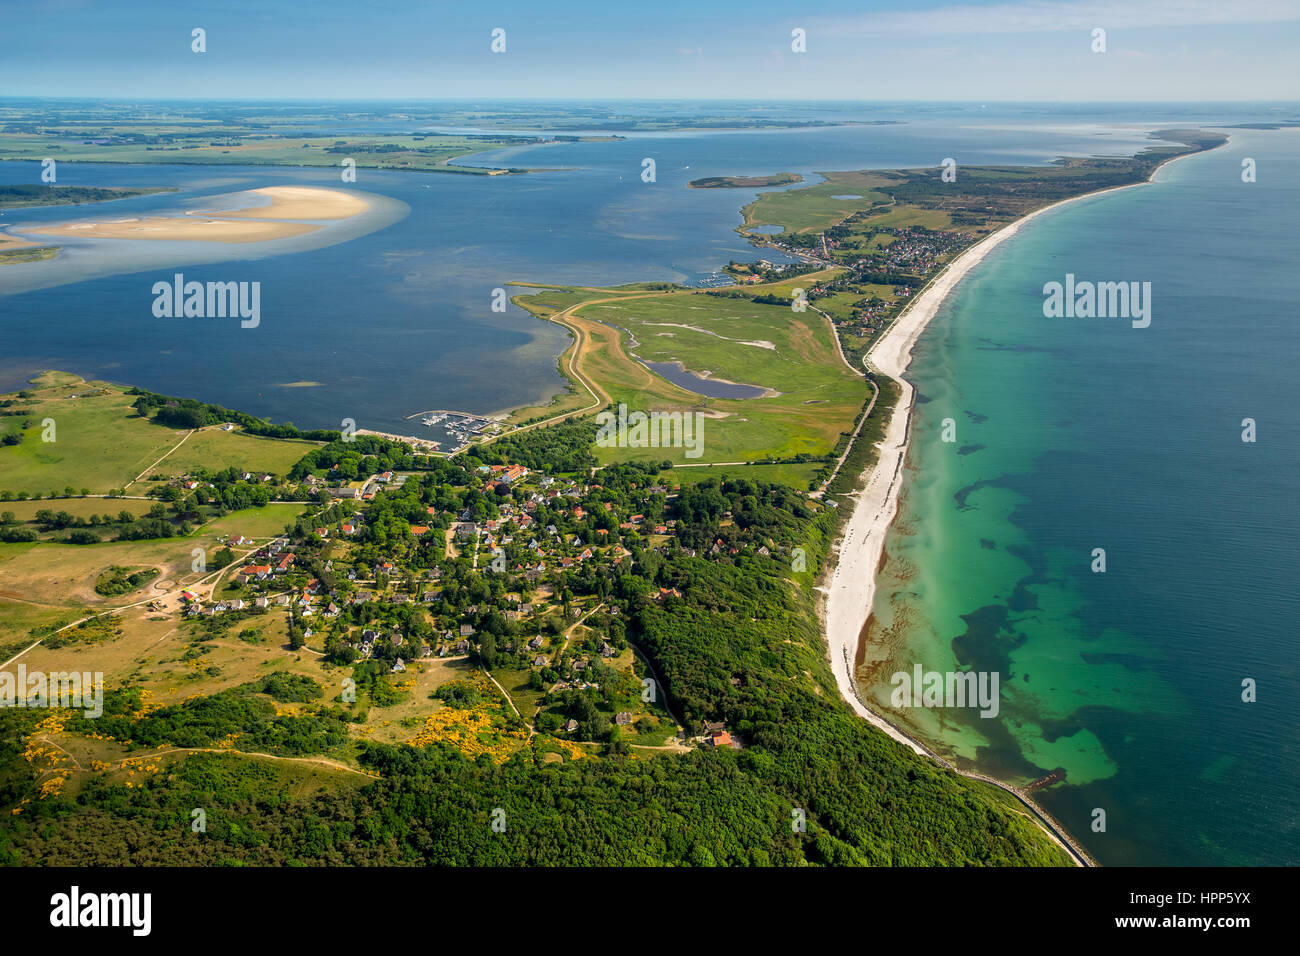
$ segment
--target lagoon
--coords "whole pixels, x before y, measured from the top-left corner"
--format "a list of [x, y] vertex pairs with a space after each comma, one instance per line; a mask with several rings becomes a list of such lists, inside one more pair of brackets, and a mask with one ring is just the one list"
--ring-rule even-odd
[[[924, 164], [952, 155], [958, 141], [971, 162], [1048, 162], [1064, 153], [1131, 153], [1146, 141], [1142, 130], [1109, 128], [1110, 107], [1079, 115], [1075, 126], [1043, 128], [1034, 109], [1004, 112], [951, 107], [913, 110], [914, 119], [894, 125], [782, 130], [726, 130], [628, 134], [625, 140], [512, 148], [479, 154], [473, 162], [545, 169], [527, 175], [480, 177], [359, 169], [354, 187], [343, 186], [335, 169], [59, 164], [60, 184], [176, 186], [178, 193], [141, 197], [101, 206], [9, 210], [0, 223], [59, 222], [96, 216], [134, 216], [192, 206], [213, 195], [279, 184], [359, 189], [388, 201], [380, 228], [316, 248], [288, 239], [276, 250], [214, 244], [118, 243], [116, 248], [68, 257], [84, 280], [33, 290], [32, 270], [50, 264], [63, 277], [69, 261], [0, 267], [0, 316], [5, 332], [0, 388], [16, 388], [39, 369], [58, 368], [203, 400], [306, 427], [337, 427], [345, 417], [379, 431], [402, 432], [407, 416], [424, 407], [457, 408], [488, 415], [545, 400], [565, 386], [556, 366], [568, 333], [513, 307], [493, 313], [493, 291], [515, 280], [586, 284], [649, 281], [700, 282], [731, 260], [780, 259], [772, 250], [757, 251], [736, 233], [742, 207], [758, 190], [691, 190], [688, 180], [713, 175], [763, 175], [789, 169], [815, 182], [817, 170]], [[256, 330], [211, 320], [157, 319], [151, 313], [153, 283], [169, 279], [179, 265], [192, 280], [260, 282], [263, 318]], [[39, 182], [39, 163], [0, 163], [0, 182]], [[641, 182], [641, 160], [656, 158], [657, 183]], [[964, 125], [975, 118], [1002, 127], [972, 133]], [[319, 381], [319, 386], [287, 389], [276, 385], [286, 381]], [[906, 120], [897, 110], [883, 118]]]
[[642, 364], [679, 387], [703, 396], [730, 399], [741, 399], [760, 398], [769, 393], [767, 388], [746, 384], [726, 382], [705, 377], [685, 369], [680, 362], [651, 362], [642, 360]]

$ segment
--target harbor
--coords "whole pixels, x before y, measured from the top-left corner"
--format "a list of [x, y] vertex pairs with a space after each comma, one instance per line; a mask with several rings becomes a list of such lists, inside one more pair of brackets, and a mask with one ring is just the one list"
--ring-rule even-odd
[[434, 429], [440, 438], [433, 439], [416, 439], [430, 443], [445, 454], [456, 454], [476, 439], [495, 432], [502, 425], [497, 419], [461, 411], [446, 409], [435, 409], [418, 412], [405, 417], [409, 421], [418, 421], [423, 428]]

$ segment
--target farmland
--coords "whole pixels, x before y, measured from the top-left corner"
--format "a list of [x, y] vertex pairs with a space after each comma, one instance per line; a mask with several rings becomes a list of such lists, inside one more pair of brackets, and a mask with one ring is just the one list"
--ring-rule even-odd
[[561, 141], [608, 140], [610, 135], [519, 135], [493, 132], [462, 134], [417, 131], [384, 132], [381, 118], [367, 114], [358, 115], [359, 130], [341, 134], [306, 106], [299, 111], [260, 115], [254, 110], [214, 106], [168, 107], [145, 119], [122, 108], [102, 103], [92, 110], [67, 111], [49, 105], [36, 120], [24, 113], [20, 121], [0, 109], [0, 125], [9, 120], [0, 133], [0, 160], [39, 161], [49, 157], [59, 162], [153, 164], [340, 166], [346, 158], [362, 168], [415, 170], [480, 176], [527, 170], [456, 165], [457, 159], [486, 150]]

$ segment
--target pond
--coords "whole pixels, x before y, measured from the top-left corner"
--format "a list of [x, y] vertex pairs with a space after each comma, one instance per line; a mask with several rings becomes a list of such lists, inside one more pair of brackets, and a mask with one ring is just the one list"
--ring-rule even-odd
[[747, 399], [763, 397], [770, 391], [764, 387], [726, 382], [702, 377], [688, 370], [679, 362], [655, 362], [641, 361], [644, 365], [674, 384], [689, 391], [709, 397], [732, 399]]

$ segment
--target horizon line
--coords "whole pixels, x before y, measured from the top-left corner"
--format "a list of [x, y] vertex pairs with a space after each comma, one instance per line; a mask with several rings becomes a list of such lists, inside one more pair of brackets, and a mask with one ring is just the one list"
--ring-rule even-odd
[[1051, 106], [1076, 105], [1209, 105], [1234, 104], [1264, 106], [1300, 106], [1300, 99], [1174, 99], [1152, 100], [1098, 99], [1094, 100], [1028, 99], [900, 99], [878, 100], [826, 98], [794, 98], [788, 99], [728, 97], [696, 97], [650, 98], [614, 97], [587, 98], [572, 96], [539, 97], [535, 96], [457, 96], [441, 98], [344, 97], [162, 97], [119, 94], [109, 95], [79, 94], [41, 95], [2, 94], [0, 100], [67, 100], [224, 103], [448, 103], [471, 102], [566, 103], [633, 103], [637, 104], [710, 103], [895, 105], [926, 104], [955, 105], [985, 105], [989, 104]]

